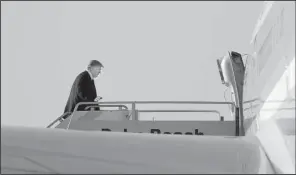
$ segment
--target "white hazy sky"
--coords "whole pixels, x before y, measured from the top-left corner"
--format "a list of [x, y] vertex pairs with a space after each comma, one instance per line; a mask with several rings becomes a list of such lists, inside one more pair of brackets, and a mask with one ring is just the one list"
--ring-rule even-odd
[[[42, 2], [1, 2], [1, 125], [19, 125], [44, 127], [63, 113], [71, 86], [77, 74], [84, 70], [90, 59], [100, 60], [105, 66], [104, 73], [96, 82], [97, 90], [100, 96], [103, 96], [105, 101], [136, 100], [207, 100], [224, 101], [224, 92], [225, 88], [221, 83], [215, 59], [222, 56], [229, 50], [245, 53], [251, 52], [250, 40], [256, 23], [262, 8], [263, 2], [248, 1], [240, 2], [204, 2], [200, 1], [192, 2], [98, 2], [78, 2]], [[208, 108], [221, 110], [223, 115], [229, 115], [227, 106], [212, 106]]]

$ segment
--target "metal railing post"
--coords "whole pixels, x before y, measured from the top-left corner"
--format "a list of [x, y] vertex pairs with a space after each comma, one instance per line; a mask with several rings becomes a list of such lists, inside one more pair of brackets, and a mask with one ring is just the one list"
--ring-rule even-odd
[[239, 112], [239, 107], [235, 107], [235, 135], [238, 136], [240, 135], [240, 127]]
[[136, 109], [135, 102], [132, 102], [132, 120], [136, 120]]

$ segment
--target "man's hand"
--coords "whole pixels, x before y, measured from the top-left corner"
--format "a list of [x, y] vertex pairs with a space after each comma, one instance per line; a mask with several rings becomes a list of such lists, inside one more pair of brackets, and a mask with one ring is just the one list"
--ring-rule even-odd
[[94, 101], [97, 102], [103, 98], [99, 96], [97, 97], [96, 97]]

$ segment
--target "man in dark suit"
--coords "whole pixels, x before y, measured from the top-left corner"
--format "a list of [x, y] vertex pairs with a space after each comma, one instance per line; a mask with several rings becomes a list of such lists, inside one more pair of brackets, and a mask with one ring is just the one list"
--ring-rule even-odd
[[[98, 100], [96, 89], [94, 82], [94, 78], [98, 77], [98, 76], [101, 72], [101, 68], [102, 70], [103, 66], [99, 61], [95, 60], [91, 60], [87, 68], [87, 70], [79, 74], [76, 78], [72, 86], [70, 94], [67, 103], [65, 107], [64, 113], [62, 118], [66, 118], [71, 115], [77, 103], [82, 102], [93, 102]], [[82, 109], [83, 111], [86, 106], [87, 105], [80, 105], [77, 110], [81, 111]]]

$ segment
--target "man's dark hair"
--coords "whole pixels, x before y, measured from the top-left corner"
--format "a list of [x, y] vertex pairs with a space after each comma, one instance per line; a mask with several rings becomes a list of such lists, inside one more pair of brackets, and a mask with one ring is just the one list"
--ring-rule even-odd
[[101, 62], [100, 62], [96, 60], [91, 60], [88, 66], [88, 68], [92, 67], [93, 66], [99, 66], [104, 68], [104, 67]]

